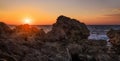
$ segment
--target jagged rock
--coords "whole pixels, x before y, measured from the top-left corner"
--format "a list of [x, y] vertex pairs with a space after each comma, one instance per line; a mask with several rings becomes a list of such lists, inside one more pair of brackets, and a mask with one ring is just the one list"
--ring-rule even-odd
[[20, 32], [28, 34], [31, 34], [36, 33], [40, 30], [38, 29], [37, 28], [32, 26], [28, 24], [23, 24], [25, 25], [20, 25], [15, 27], [14, 31], [18, 33]]
[[8, 36], [12, 31], [7, 24], [6, 24], [2, 22], [0, 22], [0, 37], [3, 38], [7, 36], [8, 38]]
[[113, 30], [111, 29], [107, 34], [110, 39], [109, 41], [114, 45], [120, 45], [120, 30]]
[[[119, 59], [120, 55], [112, 53], [108, 54], [107, 52], [106, 45], [106, 41], [87, 40], [87, 38], [89, 35], [89, 31], [84, 23], [82, 23], [74, 19], [72, 19], [68, 17], [63, 16], [59, 16], [56, 23], [53, 26], [52, 30], [46, 34], [45, 33], [42, 28], [39, 30], [38, 28], [31, 26], [27, 24], [18, 26], [14, 29], [12, 34], [10, 35], [11, 37], [6, 38], [8, 39], [0, 39], [0, 60], [3, 61], [7, 60], [10, 61], [10, 60], [13, 61], [119, 61]], [[46, 41], [42, 43], [40, 42], [44, 40]], [[63, 42], [63, 41], [67, 41], [68, 42]], [[110, 34], [113, 35], [114, 33]], [[116, 51], [120, 51], [120, 50], [118, 50]], [[28, 42], [31, 41], [33, 42]], [[50, 42], [53, 41], [55, 42]], [[6, 32], [8, 32], [7, 30]], [[36, 41], [37, 40], [39, 41]], [[27, 43], [24, 43], [25, 42]]]
[[[25, 41], [28, 41], [28, 40], [34, 41], [37, 38], [38, 39], [39, 38], [40, 39], [40, 38], [43, 38], [45, 36], [45, 32], [42, 29], [38, 29], [37, 27], [31, 26], [32, 25], [24, 24], [24, 25], [20, 25], [15, 27], [13, 35], [16, 38], [16, 37], [19, 37], [16, 39], [21, 38], [21, 39], [24, 39]], [[15, 36], [14, 35], [15, 35]]]
[[118, 54], [120, 54], [120, 30], [115, 30], [111, 29], [107, 34], [110, 39], [109, 42], [111, 42], [112, 46], [113, 44], [112, 50], [113, 50]]
[[65, 39], [68, 39], [72, 41], [74, 40], [74, 41], [83, 39], [87, 39], [89, 35], [89, 31], [84, 23], [79, 22], [78, 20], [69, 18], [70, 17], [62, 16], [63, 15], [59, 16], [56, 23], [52, 25], [54, 26], [53, 27], [51, 31], [47, 33], [47, 37], [45, 38], [49, 38], [48, 39], [53, 41], [56, 40], [60, 40], [61, 41]]
[[11, 30], [8, 25], [2, 22], [0, 22], [0, 33], [7, 33], [11, 31]]

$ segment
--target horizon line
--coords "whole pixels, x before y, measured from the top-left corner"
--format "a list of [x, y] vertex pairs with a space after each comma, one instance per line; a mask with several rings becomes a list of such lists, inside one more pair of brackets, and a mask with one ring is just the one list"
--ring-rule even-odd
[[[97, 26], [101, 25], [102, 26], [106, 25], [107, 26], [117, 25], [120, 26], [120, 24], [85, 24], [88, 26], [96, 25]], [[39, 24], [34, 25], [34, 24], [31, 26], [52, 26], [54, 24], [40, 24], [38, 25]], [[17, 25], [19, 24], [7, 24], [11, 26]], [[22, 25], [24, 24], [20, 24], [18, 25]], [[30, 25], [31, 25], [31, 24], [30, 23]]]

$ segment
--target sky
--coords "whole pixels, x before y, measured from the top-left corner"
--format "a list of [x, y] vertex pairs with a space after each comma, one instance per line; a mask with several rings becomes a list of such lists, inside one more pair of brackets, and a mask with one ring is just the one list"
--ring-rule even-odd
[[8, 24], [18, 24], [16, 25], [22, 24], [24, 23], [26, 18], [30, 19], [31, 24], [36, 25], [50, 25], [56, 22], [57, 17], [61, 15], [64, 15], [73, 18], [77, 19], [81, 22], [83, 22], [88, 25], [120, 25], [120, 0], [0, 0], [0, 22], [4, 22]]

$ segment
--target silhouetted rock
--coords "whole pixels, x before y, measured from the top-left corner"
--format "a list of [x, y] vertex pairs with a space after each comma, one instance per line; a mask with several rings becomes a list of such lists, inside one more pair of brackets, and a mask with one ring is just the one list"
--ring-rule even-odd
[[[43, 30], [44, 29], [39, 29], [30, 25], [27, 24], [23, 25], [16, 26], [12, 33], [10, 36], [11, 37], [5, 36], [9, 38], [3, 39], [5, 38], [1, 39], [0, 37], [0, 61], [36, 61], [120, 61], [120, 54], [112, 53], [107, 53], [106, 41], [102, 40], [98, 41], [94, 40], [87, 40], [87, 38], [89, 35], [89, 31], [84, 23], [82, 23], [75, 19], [72, 19], [68, 17], [63, 16], [59, 16], [56, 23], [54, 24], [52, 30], [46, 34], [45, 33]], [[111, 40], [113, 41], [111, 42], [116, 41], [118, 42], [111, 43], [117, 46], [115, 48], [119, 48], [119, 42], [118, 44], [119, 39], [118, 34], [119, 36], [119, 32], [115, 33], [117, 32], [110, 31], [108, 34], [110, 38], [116, 38]], [[7, 32], [9, 33], [9, 27], [6, 25], [5, 24], [3, 25], [0, 24], [0, 31], [3, 31], [0, 33], [6, 34]], [[114, 52], [116, 52], [120, 51], [119, 49], [116, 49], [118, 50]], [[6, 30], [7, 28], [8, 30]], [[51, 42], [52, 41], [54, 42]]]
[[25, 25], [20, 25], [15, 27], [14, 31], [19, 33], [20, 32], [29, 33], [29, 34], [38, 32], [40, 30], [38, 29], [37, 28], [32, 26], [28, 24], [23, 24]]
[[8, 38], [8, 36], [12, 31], [7, 24], [6, 24], [2, 22], [0, 22], [0, 37], [3, 38], [7, 36]]
[[53, 27], [51, 31], [49, 33], [48, 31], [47, 38], [52, 41], [57, 40], [63, 41], [61, 40], [63, 39], [68, 39], [72, 41], [80, 41], [82, 39], [87, 39], [89, 35], [89, 31], [85, 24], [78, 21], [79, 20], [68, 18], [70, 17], [62, 16], [63, 15], [59, 16], [56, 23], [52, 25], [54, 26]]
[[45, 36], [45, 32], [41, 29], [39, 29], [36, 27], [26, 24], [22, 25], [20, 25], [15, 27], [14, 31], [13, 36], [15, 35], [15, 39], [17, 37], [18, 38], [25, 39], [23, 40], [29, 41], [33, 41], [37, 38], [39, 38], [39, 39], [44, 37]]

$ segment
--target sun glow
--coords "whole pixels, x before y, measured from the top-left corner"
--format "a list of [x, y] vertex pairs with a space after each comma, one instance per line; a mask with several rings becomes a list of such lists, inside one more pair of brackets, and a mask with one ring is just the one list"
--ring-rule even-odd
[[24, 20], [24, 24], [31, 24], [32, 19], [30, 18], [25, 18]]

